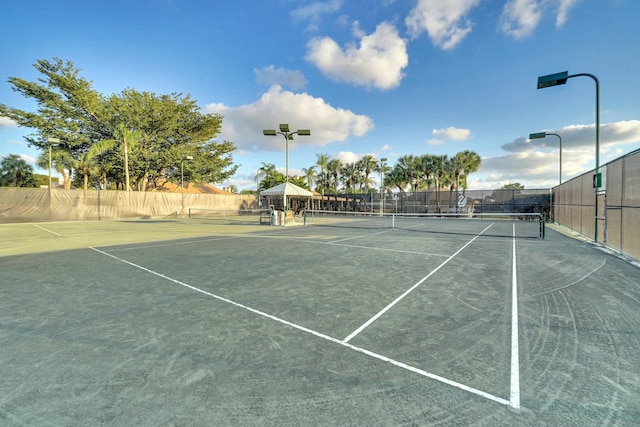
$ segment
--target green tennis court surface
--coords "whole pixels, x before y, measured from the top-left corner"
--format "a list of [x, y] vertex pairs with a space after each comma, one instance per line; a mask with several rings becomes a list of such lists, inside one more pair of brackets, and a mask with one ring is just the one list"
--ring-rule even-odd
[[485, 219], [448, 228], [448, 222], [402, 228], [230, 225], [204, 219], [181, 220], [84, 222], [0, 225], [3, 246], [0, 250], [0, 425], [636, 425], [640, 417], [640, 276], [638, 268], [589, 245], [548, 229], [544, 240], [520, 233], [521, 222]]

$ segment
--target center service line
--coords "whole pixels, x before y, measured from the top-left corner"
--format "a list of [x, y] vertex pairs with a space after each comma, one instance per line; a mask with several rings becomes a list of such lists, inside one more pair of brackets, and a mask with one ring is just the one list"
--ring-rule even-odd
[[358, 347], [327, 335], [302, 326], [236, 302], [201, 289], [165, 275], [146, 268], [93, 247], [89, 248], [97, 252], [134, 267], [182, 286], [253, 313], [262, 316], [323, 339], [358, 352], [409, 371], [482, 397], [506, 406], [510, 404], [508, 400], [440, 376], [423, 370], [366, 349]]
[[370, 325], [405, 297], [450, 261], [492, 226], [493, 222], [477, 235], [437, 267], [389, 304], [366, 322], [354, 331], [343, 340], [344, 344], [348, 342]]
[[513, 255], [512, 272], [512, 308], [511, 331], [511, 368], [510, 401], [510, 407], [520, 409], [520, 391], [519, 370], [518, 317], [517, 282], [516, 242], [515, 225], [513, 223], [513, 234], [512, 251]]

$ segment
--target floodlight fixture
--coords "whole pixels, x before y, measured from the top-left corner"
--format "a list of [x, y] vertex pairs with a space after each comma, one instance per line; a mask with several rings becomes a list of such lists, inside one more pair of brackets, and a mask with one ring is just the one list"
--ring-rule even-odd
[[279, 131], [269, 129], [263, 130], [263, 135], [268, 136], [275, 136], [279, 134], [284, 136], [286, 143], [285, 147], [286, 155], [286, 162], [285, 179], [288, 183], [288, 145], [289, 141], [294, 139], [293, 135], [297, 134], [301, 136], [310, 136], [312, 132], [308, 129], [300, 129], [294, 132], [291, 132], [288, 124], [279, 124]]
[[543, 88], [566, 84], [567, 80], [570, 76], [568, 76], [568, 70], [563, 72], [557, 73], [538, 77], [537, 89], [541, 89]]
[[595, 199], [595, 221], [594, 230], [595, 234], [594, 241], [598, 242], [598, 220], [602, 218], [598, 218], [598, 195], [601, 185], [601, 178], [599, 161], [600, 129], [600, 91], [599, 80], [595, 75], [587, 73], [582, 73], [569, 75], [567, 71], [538, 77], [537, 88], [540, 89], [565, 84], [569, 78], [577, 77], [581, 76], [590, 77], [595, 83], [596, 94], [595, 99], [596, 103], [595, 126], [596, 137], [595, 146], [595, 173], [594, 177]]
[[529, 139], [542, 139], [548, 136], [557, 136], [559, 139], [559, 184], [562, 184], [562, 136], [556, 133], [546, 132], [539, 132], [537, 133], [532, 133], [529, 135]]

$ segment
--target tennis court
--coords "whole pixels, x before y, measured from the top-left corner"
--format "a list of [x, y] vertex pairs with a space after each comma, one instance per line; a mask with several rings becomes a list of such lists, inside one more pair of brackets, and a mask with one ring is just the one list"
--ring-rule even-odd
[[224, 223], [206, 219], [72, 222], [0, 225], [3, 246], [0, 250], [0, 423], [4, 425], [610, 425], [638, 425], [640, 412], [640, 269], [591, 245], [547, 228], [544, 240], [535, 235], [536, 222], [485, 218], [480, 221], [436, 220], [401, 227], [375, 226], [315, 222], [289, 227]]

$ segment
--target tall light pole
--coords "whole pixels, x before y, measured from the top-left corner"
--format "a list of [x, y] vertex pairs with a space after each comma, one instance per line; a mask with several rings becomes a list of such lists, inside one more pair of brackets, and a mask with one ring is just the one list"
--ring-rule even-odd
[[380, 166], [380, 203], [381, 201], [380, 208], [380, 212], [382, 216], [384, 209], [384, 171], [386, 164], [387, 158], [381, 158], [380, 161], [381, 165]]
[[294, 132], [291, 132], [288, 124], [280, 124], [279, 127], [280, 131], [272, 130], [263, 130], [263, 135], [268, 136], [275, 136], [279, 134], [284, 136], [286, 143], [285, 147], [286, 155], [286, 160], [285, 179], [287, 183], [289, 176], [288, 173], [288, 151], [289, 141], [293, 139], [293, 135], [297, 134], [301, 136], [311, 136], [311, 131], [307, 129], [300, 129]]
[[551, 135], [556, 136], [559, 138], [559, 184], [562, 184], [562, 136], [556, 133], [546, 132], [540, 132], [538, 133], [532, 133], [529, 135], [529, 139], [541, 139]]
[[595, 214], [594, 219], [595, 223], [594, 228], [595, 232], [594, 241], [597, 242], [598, 238], [598, 191], [602, 183], [599, 165], [600, 125], [600, 87], [598, 78], [595, 75], [587, 73], [581, 73], [572, 75], [568, 75], [568, 71], [557, 73], [538, 77], [537, 89], [540, 89], [565, 84], [569, 78], [584, 76], [593, 79], [595, 83], [596, 94], [595, 99], [596, 103], [595, 128], [596, 136], [595, 159], [595, 174], [594, 178], [595, 198]]
[[184, 184], [183, 173], [183, 169], [184, 161], [191, 160], [193, 160], [193, 156], [187, 155], [183, 155], [181, 161], [181, 192], [183, 192]]
[[51, 137], [47, 139], [47, 140], [49, 144], [48, 151], [48, 163], [49, 185], [49, 190], [53, 189], [52, 188], [52, 145], [55, 145], [60, 143], [60, 139]]

